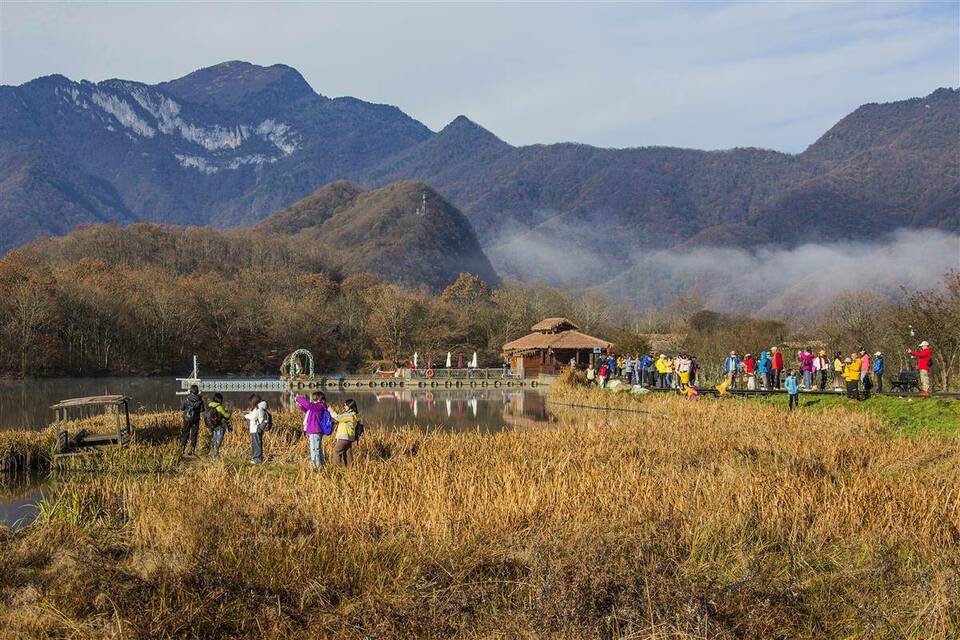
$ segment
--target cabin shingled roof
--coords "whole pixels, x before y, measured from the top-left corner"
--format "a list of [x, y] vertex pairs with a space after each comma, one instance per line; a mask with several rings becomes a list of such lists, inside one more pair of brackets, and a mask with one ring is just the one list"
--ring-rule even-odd
[[532, 350], [561, 349], [609, 349], [614, 345], [607, 341], [573, 330], [569, 330], [556, 333], [532, 333], [506, 344], [502, 348], [502, 352], [511, 352]]
[[563, 317], [551, 317], [540, 321], [531, 327], [531, 331], [538, 332], [544, 332], [555, 331], [558, 329], [565, 327], [574, 330], [579, 330], [580, 328], [567, 318]]

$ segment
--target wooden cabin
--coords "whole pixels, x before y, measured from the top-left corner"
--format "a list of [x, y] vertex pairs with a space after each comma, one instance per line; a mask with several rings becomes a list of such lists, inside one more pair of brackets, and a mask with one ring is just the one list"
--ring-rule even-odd
[[542, 374], [554, 374], [559, 372], [560, 368], [568, 365], [572, 359], [581, 366], [591, 363], [598, 353], [608, 353], [613, 344], [605, 340], [582, 333], [576, 325], [566, 318], [559, 317], [545, 319], [531, 327], [532, 333], [504, 345], [501, 350], [515, 375], [519, 377]]

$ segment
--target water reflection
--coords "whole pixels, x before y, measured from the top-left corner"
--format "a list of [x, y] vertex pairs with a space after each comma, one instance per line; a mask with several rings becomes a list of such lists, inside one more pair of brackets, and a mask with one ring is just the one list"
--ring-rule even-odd
[[[366, 422], [388, 427], [415, 426], [430, 428], [441, 428], [452, 431], [475, 430], [498, 430], [527, 423], [548, 421], [548, 415], [543, 395], [537, 391], [523, 390], [445, 390], [441, 391], [397, 390], [376, 392], [351, 390], [347, 391], [326, 391], [327, 401], [335, 405], [344, 403], [349, 397], [355, 399]], [[287, 408], [293, 408], [293, 395], [285, 395], [283, 400]]]
[[[355, 399], [368, 424], [388, 427], [413, 426], [454, 430], [497, 430], [510, 427], [525, 426], [546, 421], [548, 417], [543, 394], [537, 390], [503, 389], [383, 390], [326, 390], [328, 402], [341, 404], [348, 398]], [[110, 378], [72, 378], [22, 381], [0, 381], [0, 429], [18, 428], [41, 429], [48, 425], [51, 418], [49, 406], [65, 398], [109, 394], [124, 394], [132, 398], [131, 408], [135, 413], [178, 409], [180, 400], [176, 393], [181, 389], [173, 378], [114, 377]], [[272, 392], [259, 394], [274, 408], [294, 408], [292, 394]], [[224, 393], [228, 406], [243, 407], [246, 403], [247, 393]]]
[[0, 475], [0, 524], [16, 529], [29, 525], [36, 519], [38, 511], [37, 504], [42, 501], [51, 486], [50, 482], [47, 478], [28, 474], [16, 474], [14, 475]]

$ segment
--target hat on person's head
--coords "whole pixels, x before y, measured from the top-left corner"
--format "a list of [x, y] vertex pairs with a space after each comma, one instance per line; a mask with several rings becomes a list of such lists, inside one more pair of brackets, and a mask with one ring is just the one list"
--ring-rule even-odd
[[881, 356], [883, 354], [879, 351], [878, 351], [873, 355], [877, 356]]
[[822, 355], [826, 355], [826, 351], [822, 349], [819, 351], [819, 355], [824, 356]]
[[846, 363], [852, 363], [852, 359], [849, 356], [844, 359], [845, 364]]
[[736, 355], [736, 351], [731, 351], [730, 354], [732, 356]]
[[661, 353], [659, 357], [661, 358], [665, 358], [666, 356], [666, 354]]
[[929, 342], [925, 341], [922, 341], [919, 346], [924, 347], [929, 346]]

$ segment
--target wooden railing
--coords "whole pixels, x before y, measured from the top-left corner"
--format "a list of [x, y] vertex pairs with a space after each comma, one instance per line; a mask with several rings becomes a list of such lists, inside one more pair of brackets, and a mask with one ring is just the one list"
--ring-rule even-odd
[[442, 367], [432, 369], [420, 368], [404, 370], [404, 379], [428, 379], [443, 380], [452, 379], [467, 380], [471, 379], [480, 380], [519, 378], [520, 376], [514, 375], [502, 368], [475, 369], [467, 368], [447, 368]]

